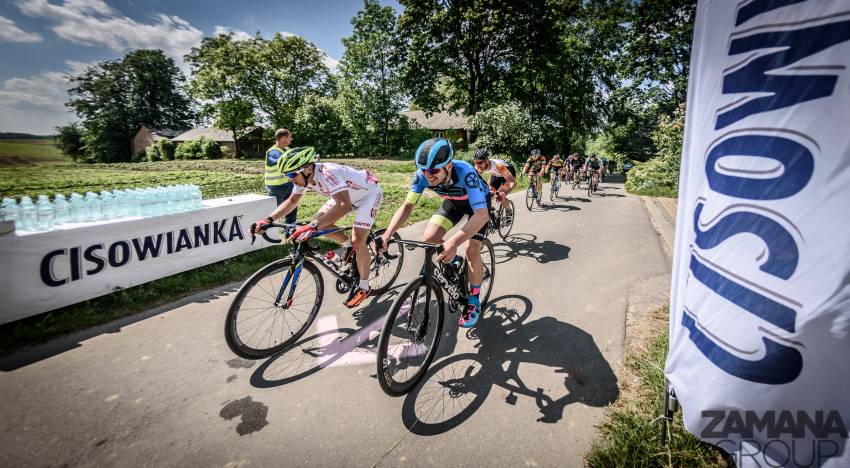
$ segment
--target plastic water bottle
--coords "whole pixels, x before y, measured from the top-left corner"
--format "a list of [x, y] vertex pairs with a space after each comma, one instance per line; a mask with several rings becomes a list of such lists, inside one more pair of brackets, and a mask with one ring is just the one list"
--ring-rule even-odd
[[56, 194], [54, 198], [53, 204], [55, 216], [54, 221], [56, 225], [66, 224], [71, 222], [70, 211], [70, 205], [63, 194]]
[[37, 221], [37, 217], [36, 208], [30, 197], [26, 196], [21, 198], [20, 207], [20, 229], [24, 231], [33, 231], [36, 229]]
[[112, 219], [116, 217], [115, 213], [115, 209], [114, 198], [111, 192], [107, 191], [101, 191], [100, 197], [102, 206], [102, 219]]
[[49, 231], [53, 228], [54, 222], [54, 211], [53, 206], [47, 195], [39, 195], [36, 205], [37, 223], [37, 231]]
[[77, 223], [86, 221], [89, 217], [88, 206], [86, 202], [79, 193], [72, 193], [70, 197], [70, 208], [71, 222]]
[[86, 221], [97, 221], [103, 219], [102, 206], [101, 200], [97, 194], [90, 191], [86, 193], [85, 200], [88, 207], [88, 216]]
[[141, 198], [141, 216], [146, 218], [154, 216], [155, 194], [151, 188], [147, 188], [142, 191]]
[[3, 198], [2, 205], [3, 220], [10, 221], [14, 221], [19, 224], [20, 210], [14, 198]]
[[142, 192], [138, 189], [134, 189], [129, 192], [128, 198], [128, 216], [136, 217], [141, 216], [141, 196]]
[[200, 187], [196, 185], [190, 185], [191, 207], [192, 210], [199, 210], [203, 208], [202, 193]]

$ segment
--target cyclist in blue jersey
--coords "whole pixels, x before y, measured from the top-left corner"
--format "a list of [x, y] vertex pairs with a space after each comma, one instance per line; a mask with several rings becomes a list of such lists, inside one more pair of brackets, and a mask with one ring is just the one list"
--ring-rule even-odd
[[[484, 276], [484, 267], [480, 252], [482, 240], [486, 233], [491, 197], [487, 183], [479, 175], [473, 166], [464, 161], [453, 161], [453, 148], [448, 140], [441, 138], [432, 138], [422, 143], [416, 151], [415, 160], [418, 169], [414, 176], [407, 198], [397, 210], [381, 238], [385, 247], [393, 234], [406, 222], [425, 189], [429, 189], [445, 200], [442, 205], [430, 219], [423, 236], [423, 242], [441, 243], [445, 251], [437, 258], [446, 264], [454, 259], [459, 246], [466, 244], [465, 250], [470, 268], [469, 276], [470, 288], [466, 308], [459, 320], [459, 326], [466, 328], [474, 326], [479, 319], [481, 306], [479, 298], [480, 286]], [[460, 230], [444, 241], [443, 236], [465, 216], [469, 218]]]

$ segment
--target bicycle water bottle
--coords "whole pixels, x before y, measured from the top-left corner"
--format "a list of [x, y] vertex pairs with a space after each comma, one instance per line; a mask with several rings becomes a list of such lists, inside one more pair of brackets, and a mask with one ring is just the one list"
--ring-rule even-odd
[[20, 207], [20, 229], [24, 231], [32, 231], [36, 229], [37, 217], [36, 208], [29, 196], [25, 196], [21, 198]]
[[115, 211], [114, 198], [111, 192], [107, 191], [102, 191], [100, 195], [102, 207], [102, 219], [110, 219], [115, 218]]
[[3, 219], [7, 221], [13, 221], [17, 224], [19, 223], [20, 211], [15, 199], [11, 198], [4, 198], [2, 204], [3, 215]]
[[88, 217], [88, 206], [80, 193], [72, 193], [70, 197], [70, 212], [71, 222], [77, 223], [86, 221]]
[[191, 207], [192, 210], [198, 210], [203, 209], [202, 193], [200, 187], [196, 185], [190, 185]]
[[63, 194], [56, 194], [53, 202], [55, 217], [53, 222], [57, 225], [66, 224], [70, 222], [70, 206], [68, 202]]
[[37, 231], [49, 231], [53, 228], [54, 222], [54, 212], [53, 207], [47, 195], [39, 195], [36, 207]]
[[101, 201], [99, 197], [96, 193], [90, 191], [86, 192], [85, 201], [88, 207], [88, 215], [85, 221], [97, 221], [102, 219], [102, 205]]

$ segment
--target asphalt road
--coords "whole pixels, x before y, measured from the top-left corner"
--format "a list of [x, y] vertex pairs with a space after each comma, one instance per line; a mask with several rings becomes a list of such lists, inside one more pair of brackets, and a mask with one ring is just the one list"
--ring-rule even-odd
[[[0, 466], [581, 466], [607, 404], [618, 398], [616, 371], [621, 364], [628, 297], [669, 274], [664, 254], [639, 198], [626, 194], [621, 183], [605, 182], [598, 196], [563, 188], [561, 199], [529, 212], [520, 193], [513, 197], [519, 211], [513, 233], [505, 242], [496, 237], [497, 269], [491, 303], [474, 331], [458, 329], [455, 316], [449, 316], [437, 359], [422, 384], [406, 397], [392, 398], [382, 393], [375, 378], [375, 336], [398, 288], [353, 312], [343, 307], [329, 277], [325, 274], [326, 296], [320, 315], [300, 346], [268, 360], [250, 361], [236, 358], [224, 343], [223, 324], [236, 284], [210, 292], [0, 360]], [[408, 252], [398, 286], [414, 276], [421, 264], [421, 251]], [[402, 230], [403, 237], [417, 238], [423, 224]]]

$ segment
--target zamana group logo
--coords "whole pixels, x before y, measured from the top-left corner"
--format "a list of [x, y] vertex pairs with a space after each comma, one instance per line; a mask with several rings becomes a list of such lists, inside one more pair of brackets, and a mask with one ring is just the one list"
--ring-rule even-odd
[[187, 228], [123, 240], [114, 241], [108, 244], [102, 243], [58, 249], [45, 254], [40, 263], [40, 279], [46, 286], [59, 287], [107, 271], [107, 266], [113, 268], [122, 268], [134, 262], [147, 262], [187, 250], [225, 243], [237, 240], [244, 240], [244, 233], [239, 221], [240, 215], [197, 225]]
[[818, 467], [823, 465], [825, 461], [840, 454], [848, 438], [848, 431], [839, 411], [833, 410], [820, 410], [812, 411], [772, 410], [761, 412], [746, 410], [706, 410], [701, 412], [706, 424], [700, 434], [701, 438], [712, 441], [715, 445], [735, 455], [736, 466], [785, 466]]

